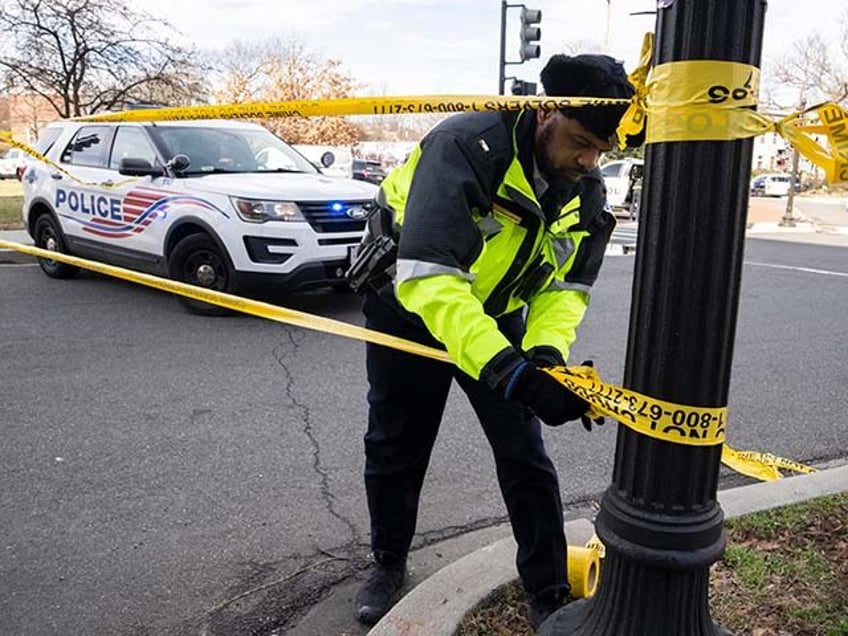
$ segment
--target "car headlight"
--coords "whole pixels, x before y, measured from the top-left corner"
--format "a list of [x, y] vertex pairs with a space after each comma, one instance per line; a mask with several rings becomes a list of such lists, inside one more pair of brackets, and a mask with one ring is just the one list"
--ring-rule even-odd
[[304, 221], [305, 219], [296, 203], [290, 202], [257, 200], [238, 198], [231, 198], [233, 204], [239, 216], [245, 221], [259, 223], [267, 221]]

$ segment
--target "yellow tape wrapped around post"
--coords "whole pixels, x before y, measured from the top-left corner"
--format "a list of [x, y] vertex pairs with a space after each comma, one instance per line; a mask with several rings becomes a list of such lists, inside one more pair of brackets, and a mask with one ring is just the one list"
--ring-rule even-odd
[[590, 404], [589, 417], [608, 416], [645, 435], [670, 442], [696, 446], [716, 445], [724, 442], [727, 407], [694, 407], [677, 404], [657, 399], [617, 386], [605, 383], [601, 380], [596, 368], [583, 366], [550, 368], [544, 370]]
[[646, 137], [648, 143], [681, 141], [732, 140], [752, 137], [773, 129], [773, 122], [750, 108], [757, 106], [757, 92], [759, 84], [759, 68], [734, 62], [704, 60], [666, 63], [654, 68], [649, 75], [647, 86], [647, 105], [648, 111]]

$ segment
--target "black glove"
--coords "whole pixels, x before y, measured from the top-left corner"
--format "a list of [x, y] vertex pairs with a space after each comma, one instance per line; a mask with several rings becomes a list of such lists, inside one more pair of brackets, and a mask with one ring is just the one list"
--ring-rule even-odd
[[560, 351], [554, 347], [546, 345], [541, 345], [531, 348], [526, 354], [529, 361], [539, 368], [543, 368], [559, 366], [565, 366], [565, 361]]
[[[591, 432], [592, 428], [592, 423], [599, 425], [604, 425], [605, 421], [604, 417], [599, 417], [593, 420], [584, 414], [581, 417], [581, 423], [586, 431]], [[580, 365], [583, 366], [593, 367], [594, 365], [593, 360], [586, 360]]]
[[570, 391], [548, 374], [540, 370], [531, 363], [525, 363], [515, 371], [508, 381], [505, 392], [505, 397], [522, 403], [529, 408], [548, 426], [559, 426], [568, 421], [577, 419], [584, 415], [589, 407], [588, 403]]

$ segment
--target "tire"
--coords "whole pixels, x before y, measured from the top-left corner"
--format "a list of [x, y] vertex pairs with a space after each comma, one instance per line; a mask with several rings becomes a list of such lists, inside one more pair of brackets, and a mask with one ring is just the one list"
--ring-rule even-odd
[[[45, 213], [37, 218], [34, 228], [34, 242], [36, 247], [59, 253], [68, 253], [62, 232], [54, 218], [49, 214]], [[38, 263], [44, 273], [51, 278], [62, 279], [74, 278], [80, 271], [78, 267], [45, 258], [38, 257]]]
[[[168, 272], [170, 277], [175, 280], [200, 287], [228, 293], [234, 290], [234, 272], [228, 258], [209, 235], [196, 232], [181, 239], [174, 248], [168, 259]], [[180, 301], [191, 313], [208, 316], [225, 316], [233, 314], [231, 310], [180, 295]]]

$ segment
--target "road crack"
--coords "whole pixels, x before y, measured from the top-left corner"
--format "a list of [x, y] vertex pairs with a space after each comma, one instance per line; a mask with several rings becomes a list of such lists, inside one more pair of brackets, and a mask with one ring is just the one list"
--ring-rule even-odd
[[286, 358], [295, 356], [299, 351], [299, 343], [290, 329], [286, 331], [288, 341], [277, 346], [273, 350], [274, 357], [284, 373], [284, 392], [289, 401], [301, 414], [302, 432], [309, 441], [311, 447], [312, 465], [313, 471], [318, 475], [321, 498], [329, 514], [347, 527], [351, 537], [350, 543], [354, 545], [362, 544], [359, 533], [354, 523], [337, 509], [336, 504], [337, 500], [330, 487], [329, 475], [322, 462], [321, 449], [312, 421], [312, 412], [308, 404], [302, 402], [297, 398], [295, 388], [295, 378], [288, 365]]

